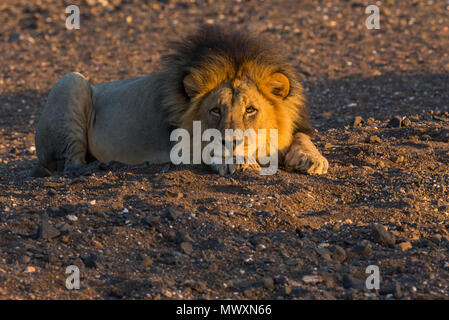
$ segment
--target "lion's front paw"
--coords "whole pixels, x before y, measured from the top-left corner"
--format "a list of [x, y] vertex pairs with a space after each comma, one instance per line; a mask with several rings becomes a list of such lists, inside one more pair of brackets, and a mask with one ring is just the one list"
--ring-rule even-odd
[[211, 164], [210, 166], [213, 170], [221, 175], [232, 174], [233, 174], [240, 171], [253, 170], [260, 170], [260, 167], [258, 163], [253, 164], [247, 163], [243, 164]]
[[294, 146], [287, 154], [285, 158], [285, 166], [290, 167], [301, 172], [313, 175], [314, 174], [323, 174], [327, 173], [329, 165], [327, 159], [321, 155], [318, 151], [310, 151], [302, 149], [298, 146]]

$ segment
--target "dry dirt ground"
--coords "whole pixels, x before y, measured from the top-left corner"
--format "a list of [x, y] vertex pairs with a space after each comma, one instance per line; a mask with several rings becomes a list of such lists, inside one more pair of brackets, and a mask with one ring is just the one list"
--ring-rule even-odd
[[[449, 299], [449, 2], [444, 0], [396, 0], [377, 1], [381, 11], [381, 30], [368, 30], [365, 25], [367, 1], [267, 0], [218, 1], [180, 0], [112, 1], [3, 0], [0, 4], [0, 299], [247, 299]], [[331, 164], [327, 176], [309, 176], [283, 170], [270, 177], [251, 172], [221, 177], [201, 167], [151, 166], [94, 165], [86, 176], [75, 178], [60, 176], [31, 180], [28, 175], [36, 160], [34, 145], [34, 128], [50, 89], [63, 74], [78, 70], [95, 83], [148, 74], [161, 69], [161, 56], [167, 53], [166, 42], [190, 31], [202, 23], [222, 23], [266, 35], [277, 41], [292, 61], [305, 88], [317, 134], [315, 141]], [[78, 3], [81, 11], [81, 30], [65, 29], [65, 6]], [[69, 290], [65, 287], [66, 267], [73, 264], [81, 269], [81, 290]], [[381, 277], [380, 290], [365, 289], [366, 268], [370, 265], [378, 265]]]

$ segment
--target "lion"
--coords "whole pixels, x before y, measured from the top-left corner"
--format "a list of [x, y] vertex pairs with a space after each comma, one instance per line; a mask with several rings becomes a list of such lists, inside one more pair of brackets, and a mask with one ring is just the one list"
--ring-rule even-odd
[[[310, 123], [302, 87], [296, 79], [292, 67], [268, 40], [238, 31], [230, 31], [220, 26], [203, 26], [193, 34], [172, 44], [172, 53], [165, 57], [165, 67], [163, 71], [146, 76], [93, 85], [81, 74], [74, 72], [64, 75], [51, 90], [37, 125], [35, 140], [38, 163], [33, 169], [31, 175], [35, 177], [49, 176], [58, 172], [66, 173], [75, 172], [93, 161], [106, 162], [113, 161], [133, 165], [145, 163], [158, 164], [170, 162], [170, 151], [174, 145], [169, 136], [174, 129], [182, 128], [192, 132], [192, 121], [201, 121], [202, 130], [213, 128], [223, 132], [227, 129], [278, 129], [278, 149], [279, 164], [307, 174], [325, 174], [328, 169], [328, 162], [321, 154], [311, 140], [314, 132]], [[259, 166], [255, 164], [238, 165], [228, 164], [212, 164], [211, 168], [220, 174], [229, 174]]]

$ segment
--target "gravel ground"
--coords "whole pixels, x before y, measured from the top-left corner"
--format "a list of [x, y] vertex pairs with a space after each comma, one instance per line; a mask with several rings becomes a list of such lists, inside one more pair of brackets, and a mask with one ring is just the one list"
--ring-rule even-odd
[[[325, 1], [310, 0], [220, 1], [177, 0], [113, 1], [5, 0], [0, 3], [0, 211], [0, 299], [396, 299], [449, 299], [449, 1], [377, 1], [381, 11], [381, 30], [366, 30], [366, 1], [345, 0]], [[219, 23], [265, 35], [278, 42], [292, 61], [306, 90], [313, 121], [318, 132], [315, 141], [332, 166], [326, 176], [308, 176], [283, 170], [270, 177], [248, 172], [222, 178], [202, 167], [163, 165], [126, 166], [115, 163], [92, 165], [87, 175], [75, 178], [61, 176], [33, 179], [27, 177], [36, 160], [34, 144], [35, 125], [50, 89], [63, 74], [77, 70], [96, 83], [148, 74], [161, 69], [161, 58], [167, 51], [167, 42], [194, 29], [201, 23]], [[65, 7], [77, 3], [81, 11], [81, 30], [65, 29]], [[65, 270], [70, 264], [80, 267], [81, 290], [67, 290]], [[365, 288], [368, 265], [378, 265], [381, 277], [379, 291]]]

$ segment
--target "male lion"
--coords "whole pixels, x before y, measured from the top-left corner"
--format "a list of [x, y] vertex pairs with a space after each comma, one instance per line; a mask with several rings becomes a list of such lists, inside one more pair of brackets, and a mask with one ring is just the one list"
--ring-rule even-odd
[[[278, 129], [278, 151], [280, 164], [310, 174], [323, 174], [327, 172], [328, 162], [309, 139], [313, 131], [309, 123], [302, 87], [296, 80], [291, 66], [264, 39], [256, 38], [240, 32], [230, 32], [215, 26], [205, 26], [183, 41], [174, 43], [174, 53], [167, 56], [165, 71], [147, 76], [106, 83], [93, 86], [79, 73], [70, 73], [63, 76], [50, 92], [47, 102], [37, 126], [35, 141], [39, 162], [33, 170], [32, 176], [47, 176], [57, 171], [75, 172], [94, 159], [101, 162], [116, 161], [127, 164], [138, 164], [146, 162], [155, 164], [169, 162], [171, 149], [170, 132], [176, 128], [184, 128], [191, 132], [193, 120], [201, 120], [202, 129], [215, 128], [224, 134], [225, 129]], [[255, 165], [223, 165], [212, 165], [213, 169], [221, 174], [232, 173]]]

